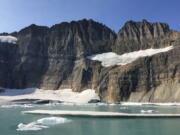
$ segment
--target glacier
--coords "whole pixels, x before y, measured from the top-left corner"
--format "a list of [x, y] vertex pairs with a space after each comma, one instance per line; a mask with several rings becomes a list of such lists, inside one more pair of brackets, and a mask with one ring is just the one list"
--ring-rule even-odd
[[151, 49], [153, 48], [142, 50], [137, 51], [121, 54], [123, 55], [119, 55], [113, 52], [109, 52], [100, 54], [96, 54], [89, 56], [87, 56], [88, 59], [96, 61], [100, 61], [102, 65], [102, 66], [107, 67], [116, 65], [120, 65], [122, 66], [130, 63], [141, 57], [151, 56], [159, 53], [166, 52], [173, 49], [173, 46], [168, 46], [168, 47], [156, 49]]

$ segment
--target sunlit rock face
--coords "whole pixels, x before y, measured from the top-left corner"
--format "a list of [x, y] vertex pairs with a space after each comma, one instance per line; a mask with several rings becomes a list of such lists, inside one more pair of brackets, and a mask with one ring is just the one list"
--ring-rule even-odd
[[172, 32], [169, 28], [168, 24], [159, 22], [151, 23], [145, 20], [141, 21], [143, 22], [139, 22], [129, 21], [125, 23], [125, 24], [120, 30], [117, 35], [117, 38], [115, 43], [113, 47], [113, 51], [119, 54], [121, 54], [125, 52], [130, 52], [134, 51], [147, 49], [152, 48], [158, 48], [168, 46], [169, 39], [163, 39], [163, 37], [169, 38], [168, 37]]
[[[99, 23], [92, 20], [81, 20], [77, 22], [73, 21], [69, 23], [65, 22], [55, 25], [50, 28], [42, 26], [32, 25], [23, 29], [16, 33], [17, 42], [16, 47], [18, 48], [18, 52], [11, 55], [11, 59], [9, 61], [13, 61], [13, 57], [20, 56], [18, 60], [18, 64], [14, 64], [14, 67], [10, 69], [14, 73], [9, 75], [11, 75], [13, 79], [13, 84], [9, 84], [9, 80], [5, 79], [3, 83], [0, 83], [0, 86], [4, 87], [17, 88], [37, 87], [42, 88], [49, 89], [72, 88], [77, 91], [81, 91], [91, 86], [92, 69], [96, 68], [93, 63], [97, 63], [86, 59], [86, 56], [111, 50], [111, 46], [116, 38], [116, 34], [111, 30], [107, 27]], [[6, 43], [6, 48], [8, 47], [13, 48], [12, 43]], [[4, 46], [5, 43], [0, 42], [0, 46]], [[6, 36], [10, 36], [12, 34], [5, 34]], [[8, 56], [8, 53], [2, 56]]]
[[[9, 33], [0, 34], [0, 86], [8, 88], [31, 88], [33, 87], [47, 89], [57, 89], [70, 88], [76, 91], [82, 91], [86, 89], [95, 89], [102, 101], [108, 102], [131, 101], [148, 101], [165, 102], [170, 100], [173, 101], [179, 101], [180, 96], [177, 88], [169, 86], [175, 83], [177, 87], [179, 84], [180, 63], [179, 58], [180, 33], [170, 30], [168, 25], [164, 23], [151, 23], [144, 20], [141, 22], [137, 22], [131, 21], [127, 22], [117, 34], [104, 25], [92, 20], [81, 20], [79, 21], [73, 21], [69, 23], [65, 22], [53, 26], [49, 28], [44, 26], [31, 25], [17, 32], [8, 34]], [[3, 37], [1, 36], [13, 36], [16, 41], [11, 42]], [[164, 91], [164, 85], [174, 91], [168, 94], [168, 90]], [[163, 93], [167, 95], [161, 96]], [[176, 93], [176, 96], [171, 93]]]

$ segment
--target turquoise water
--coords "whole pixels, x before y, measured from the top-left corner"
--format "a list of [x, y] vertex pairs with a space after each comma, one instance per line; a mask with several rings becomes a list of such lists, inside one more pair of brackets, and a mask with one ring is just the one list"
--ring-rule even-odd
[[27, 124], [36, 121], [41, 118], [52, 117], [47, 115], [42, 115], [22, 114], [21, 111], [29, 110], [44, 109], [51, 109], [70, 110], [74, 110], [105, 111], [121, 112], [136, 113], [141, 113], [141, 110], [154, 110], [154, 113], [180, 113], [180, 106], [147, 106], [149, 105], [143, 106], [133, 106], [111, 105], [81, 105], [63, 105], [49, 106], [43, 105], [37, 106], [37, 105], [30, 108], [16, 107], [6, 108], [0, 107], [0, 135], [144, 135], [142, 134], [149, 135], [180, 135], [180, 118], [104, 118], [82, 117], [62, 117], [69, 120], [69, 122], [61, 123], [52, 125], [48, 128], [44, 128], [40, 130], [34, 131], [28, 130], [30, 131], [18, 131], [16, 130], [19, 123]]

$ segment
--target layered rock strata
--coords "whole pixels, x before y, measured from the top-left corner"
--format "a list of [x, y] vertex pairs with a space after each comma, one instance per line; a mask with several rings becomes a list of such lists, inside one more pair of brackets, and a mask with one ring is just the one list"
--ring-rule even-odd
[[[76, 91], [81, 91], [87, 89], [95, 89], [99, 94], [102, 101], [109, 102], [131, 101], [144, 102], [180, 102], [180, 60], [180, 32], [171, 30], [167, 24], [163, 23], [151, 23], [144, 20], [141, 22], [128, 21], [117, 34], [106, 26], [92, 20], [81, 20], [79, 21], [74, 21], [69, 23], [65, 22], [50, 27], [32, 25], [12, 34], [4, 33], [0, 34], [0, 40], [4, 36], [12, 36], [18, 39], [17, 41], [11, 42], [0, 42], [0, 86], [7, 88], [23, 88], [36, 87], [46, 89], [57, 89], [70, 88]], [[87, 57], [95, 54], [99, 54], [109, 52], [113, 52], [120, 55], [135, 51], [143, 50], [151, 48], [155, 48], [155, 49], [167, 47], [168, 46], [173, 46], [173, 49], [166, 52], [159, 53], [151, 56], [139, 58], [132, 62], [125, 65], [115, 65], [106, 67], [102, 66], [101, 62], [88, 59]]]

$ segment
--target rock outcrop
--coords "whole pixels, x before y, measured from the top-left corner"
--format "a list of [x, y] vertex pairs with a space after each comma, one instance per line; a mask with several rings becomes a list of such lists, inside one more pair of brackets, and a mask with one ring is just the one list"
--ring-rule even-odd
[[[53, 26], [49, 28], [44, 26], [31, 25], [17, 32], [9, 34], [5, 33], [0, 34], [0, 36], [4, 36], [11, 35], [17, 38], [17, 43], [10, 43], [0, 42], [0, 86], [8, 88], [21, 88], [36, 87], [46, 89], [54, 89], [71, 88], [75, 91], [81, 91], [85, 89], [95, 89], [99, 94], [102, 101], [109, 102], [131, 101], [144, 102], [180, 102], [180, 51], [180, 32], [170, 30], [168, 25], [164, 23], [150, 23], [145, 20], [138, 22], [131, 21], [127, 22], [117, 35], [110, 29], [104, 25], [92, 20], [82, 20], [78, 21], [74, 21], [69, 23], [65, 22]], [[133, 62], [123, 66], [117, 66], [103, 67], [100, 62], [87, 59], [87, 56], [107, 52], [114, 52], [118, 54], [123, 54], [129, 52], [152, 48], [162, 48], [168, 46], [174, 46], [172, 50], [147, 57], [140, 58]]]
[[150, 23], [145, 20], [144, 20], [141, 22], [128, 21], [124, 26], [118, 33], [115, 45], [113, 47], [113, 51], [119, 54], [123, 54], [121, 53], [136, 51], [141, 49], [154, 48], [158, 48], [163, 47], [167, 44], [165, 38], [163, 41], [163, 38], [169, 36], [172, 32], [169, 28], [169, 26], [165, 23]]

